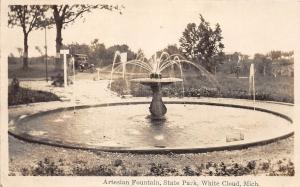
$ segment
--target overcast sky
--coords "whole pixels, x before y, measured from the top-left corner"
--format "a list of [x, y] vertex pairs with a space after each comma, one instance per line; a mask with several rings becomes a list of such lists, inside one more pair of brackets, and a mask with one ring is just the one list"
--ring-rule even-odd
[[[262, 1], [256, 0], [229, 0], [225, 1], [217, 0], [211, 1], [189, 0], [128, 0], [119, 2], [125, 6], [122, 15], [114, 12], [99, 10], [93, 12], [85, 15], [85, 19], [77, 20], [74, 24], [67, 27], [63, 32], [63, 44], [69, 44], [73, 42], [89, 44], [93, 39], [97, 38], [108, 47], [115, 44], [127, 44], [135, 52], [141, 47], [148, 57], [156, 51], [164, 48], [169, 44], [177, 44], [187, 24], [191, 22], [199, 23], [199, 14], [202, 14], [207, 21], [213, 26], [217, 23], [221, 24], [222, 33], [224, 40], [225, 47], [224, 52], [230, 52], [239, 51], [246, 54], [252, 55], [257, 52], [261, 53], [265, 53], [271, 50], [281, 50], [288, 51], [295, 50], [297, 34], [299, 34], [299, 7], [300, 3], [295, 1], [272, 1], [266, 0]], [[7, 49], [17, 55], [17, 47], [23, 47], [23, 35], [19, 26], [9, 30], [9, 41]], [[44, 43], [44, 31], [33, 31], [29, 37], [29, 55], [34, 56], [38, 54], [34, 47], [37, 46], [43, 47]], [[49, 55], [55, 55], [55, 28], [48, 30], [48, 43]], [[115, 4], [120, 1], [114, 1]]]

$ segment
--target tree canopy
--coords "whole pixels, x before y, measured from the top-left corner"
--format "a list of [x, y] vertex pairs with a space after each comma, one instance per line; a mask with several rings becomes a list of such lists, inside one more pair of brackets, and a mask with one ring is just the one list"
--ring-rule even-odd
[[185, 57], [190, 60], [198, 63], [204, 66], [208, 71], [213, 72], [215, 71], [217, 66], [222, 60], [224, 55], [223, 51], [224, 45], [222, 42], [223, 37], [222, 36], [222, 31], [220, 25], [216, 24], [214, 30], [210, 25], [203, 17], [204, 16], [200, 15], [200, 22], [197, 26], [196, 23], [189, 23], [183, 33], [179, 41], [180, 43], [180, 48]]
[[110, 47], [106, 48], [106, 47], [103, 43], [99, 43], [99, 39], [95, 39], [89, 44], [90, 45], [86, 44], [73, 43], [66, 46], [70, 51], [71, 54], [84, 54], [88, 56], [90, 62], [95, 64], [99, 66], [103, 66], [110, 65], [113, 61], [114, 56], [116, 51], [122, 52], [126, 52], [127, 54], [127, 58], [128, 60], [132, 60], [136, 58], [136, 54], [130, 49], [128, 45], [124, 44], [118, 45], [114, 45]]
[[32, 5], [11, 5], [9, 6], [8, 19], [8, 25], [12, 27], [16, 26], [22, 28], [22, 30], [24, 38], [24, 42], [23, 63], [23, 69], [28, 69], [28, 36], [30, 32], [34, 29], [38, 29], [45, 26], [45, 13], [48, 9], [48, 6]]
[[53, 15], [52, 22], [54, 22], [56, 26], [56, 48], [57, 58], [59, 58], [59, 56], [58, 55], [63, 44], [62, 41], [63, 40], [62, 35], [62, 29], [66, 27], [70, 24], [74, 23], [75, 20], [83, 17], [84, 13], [86, 13], [90, 12], [94, 9], [102, 9], [111, 11], [113, 10], [117, 10], [121, 12], [121, 8], [122, 10], [123, 6], [119, 7], [117, 4], [116, 6], [107, 4], [85, 5], [83, 4], [76, 4], [74, 5], [51, 5], [51, 9], [53, 10]]

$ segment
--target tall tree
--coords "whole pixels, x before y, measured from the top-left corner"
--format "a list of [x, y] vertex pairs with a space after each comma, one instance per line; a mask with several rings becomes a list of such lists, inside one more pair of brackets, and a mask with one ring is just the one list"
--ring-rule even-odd
[[[120, 7], [106, 4], [88, 5], [80, 5], [76, 4], [78, 5], [52, 5], [51, 7], [53, 11], [53, 17], [56, 28], [56, 58], [60, 58], [59, 53], [62, 46], [63, 45], [62, 40], [63, 40], [62, 35], [62, 29], [68, 26], [69, 24], [74, 23], [75, 20], [83, 17], [84, 13], [86, 13], [90, 12], [94, 9], [103, 9], [112, 11], [113, 10], [120, 10]], [[58, 61], [58, 59], [55, 60]]]
[[43, 23], [45, 23], [45, 13], [48, 9], [48, 7], [46, 6], [32, 5], [11, 5], [9, 6], [8, 19], [8, 25], [12, 27], [17, 26], [22, 28], [24, 39], [23, 44], [24, 42], [23, 63], [23, 69], [28, 69], [28, 47], [29, 49], [28, 40], [29, 34], [32, 30], [37, 29], [38, 29], [44, 26]]
[[182, 52], [189, 60], [194, 61], [204, 66], [207, 70], [211, 72], [215, 72], [217, 66], [223, 59], [224, 55], [223, 51], [224, 45], [222, 42], [223, 37], [222, 36], [222, 31], [220, 25], [216, 24], [214, 29], [211, 28], [209, 23], [204, 19], [202, 15], [200, 15], [200, 22], [198, 26], [196, 23], [189, 23], [184, 31], [182, 36], [179, 41], [180, 43], [180, 48]]

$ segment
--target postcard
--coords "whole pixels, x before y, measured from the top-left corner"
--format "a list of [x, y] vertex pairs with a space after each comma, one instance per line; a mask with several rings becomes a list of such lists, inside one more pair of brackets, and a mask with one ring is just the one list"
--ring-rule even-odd
[[1, 4], [1, 173], [0, 183], [3, 187], [28, 186], [118, 186], [227, 187], [293, 187], [299, 185], [299, 140], [298, 136], [299, 110], [299, 65], [300, 13], [300, 1], [268, 0], [261, 1], [227, 0], [212, 1], [204, 0], [130, 0], [102, 1], [90, 0], [58, 1], [13, 1], [3, 0]]

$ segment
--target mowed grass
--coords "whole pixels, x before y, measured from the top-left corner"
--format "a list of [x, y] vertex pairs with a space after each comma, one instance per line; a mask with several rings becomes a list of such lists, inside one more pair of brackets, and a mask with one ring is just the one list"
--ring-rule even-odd
[[[26, 70], [23, 69], [21, 63], [17, 63], [15, 64], [8, 64], [8, 78], [13, 78], [14, 76], [18, 78], [19, 79], [37, 79], [35, 78], [42, 79], [46, 79], [46, 67], [45, 63], [35, 63], [29, 64], [29, 68]], [[51, 76], [55, 76], [59, 73], [63, 73], [63, 71], [61, 70], [59, 71], [55, 70], [55, 67], [53, 62], [49, 62], [48, 65], [48, 78], [50, 79]]]
[[[289, 102], [293, 103], [294, 101], [294, 77], [282, 76], [272, 77], [274, 76], [263, 76], [259, 74], [255, 76], [255, 91], [257, 95], [263, 95], [267, 96], [272, 100], [285, 102]], [[247, 78], [240, 78], [238, 79], [233, 76], [230, 76], [222, 74], [218, 74], [217, 79], [219, 82], [222, 90], [231, 92], [238, 91], [248, 92], [249, 90], [249, 79]]]

